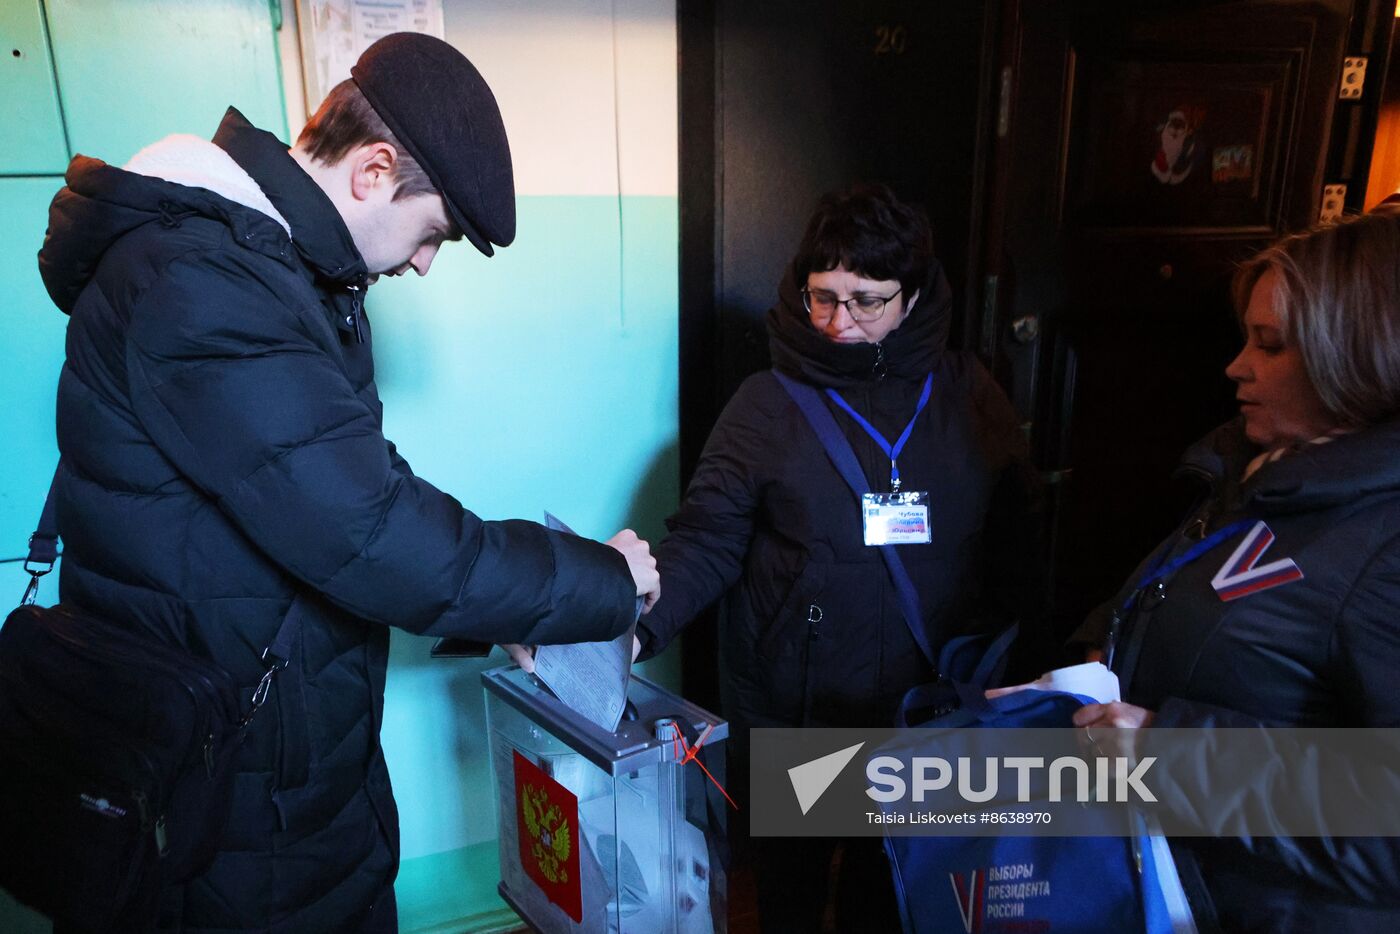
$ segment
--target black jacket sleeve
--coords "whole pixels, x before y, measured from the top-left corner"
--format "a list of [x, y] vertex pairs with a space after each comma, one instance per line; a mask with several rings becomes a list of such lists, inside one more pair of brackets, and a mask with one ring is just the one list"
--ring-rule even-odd
[[640, 658], [649, 658], [662, 651], [682, 628], [718, 599], [739, 579], [750, 543], [761, 496], [760, 465], [766, 462], [768, 446], [772, 443], [772, 416], [758, 401], [760, 381], [774, 378], [765, 372], [749, 378], [726, 406], [710, 435], [680, 509], [667, 520], [669, 535], [658, 545], [656, 556], [661, 579], [661, 597], [650, 613], [640, 619], [636, 633], [642, 646]]
[[[1395, 673], [1400, 670], [1400, 626], [1394, 609], [1400, 602], [1400, 542], [1392, 540], [1373, 558], [1343, 604], [1334, 629], [1328, 677], [1335, 682], [1349, 726], [1393, 728], [1400, 724], [1400, 692], [1395, 691]], [[1377, 906], [1400, 906], [1400, 839], [1327, 835], [1316, 837], [1244, 837], [1240, 843], [1249, 851], [1278, 865], [1281, 871], [1300, 876], [1339, 896]], [[1288, 768], [1262, 766], [1255, 782], [1238, 797], [1237, 807], [1249, 812], [1251, 826], [1268, 826], [1274, 809], [1270, 796], [1284, 793], [1293, 798], [1322, 781], [1316, 770], [1329, 768], [1330, 761], [1303, 748], [1288, 750]], [[1400, 797], [1400, 747], [1387, 749], [1382, 741], [1365, 762], [1354, 762], [1355, 807], [1362, 813], [1390, 812]], [[1236, 712], [1171, 697], [1156, 715], [1153, 728], [1178, 727], [1253, 728], [1260, 722]], [[1189, 814], [1204, 810], [1190, 802], [1191, 782], [1173, 783], [1182, 799], [1171, 808], [1175, 814]]]
[[134, 415], [165, 456], [279, 566], [356, 616], [420, 633], [502, 642], [547, 643], [608, 640], [627, 628], [633, 616], [634, 586], [622, 555], [600, 543], [548, 531], [533, 522], [484, 522], [450, 496], [411, 474], [383, 435], [376, 414], [355, 393], [335, 359], [338, 341], [321, 308], [293, 309], [282, 303], [236, 250], [188, 254], [172, 263], [134, 307], [126, 341], [127, 378]]

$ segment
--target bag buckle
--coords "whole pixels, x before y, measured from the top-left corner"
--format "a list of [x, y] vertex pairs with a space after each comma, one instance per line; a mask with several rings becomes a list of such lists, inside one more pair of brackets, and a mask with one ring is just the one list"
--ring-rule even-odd
[[269, 675], [273, 674], [286, 668], [290, 661], [273, 652], [272, 648], [269, 647], [263, 650], [261, 657], [262, 662], [267, 666]]
[[288, 666], [288, 660], [272, 652], [271, 646], [263, 651], [261, 658], [267, 668], [254, 691], [249, 712], [240, 720], [240, 727], [246, 727], [260, 708], [264, 705], [273, 680], [276, 674]]
[[36, 602], [40, 578], [51, 572], [56, 564], [58, 553], [56, 546], [57, 538], [53, 532], [46, 533], [41, 529], [34, 532], [28, 540], [28, 553], [23, 563], [23, 570], [31, 576], [27, 585], [20, 606], [31, 605]]
[[21, 601], [21, 605], [31, 605], [36, 602], [40, 579], [52, 571], [54, 567], [54, 562], [47, 562], [46, 566], [42, 566], [37, 562], [26, 559], [23, 565], [23, 570], [31, 576]]

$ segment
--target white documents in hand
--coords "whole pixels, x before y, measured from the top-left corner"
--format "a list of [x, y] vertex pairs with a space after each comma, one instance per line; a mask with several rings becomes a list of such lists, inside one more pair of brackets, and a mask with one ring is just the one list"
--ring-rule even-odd
[[[633, 625], [614, 640], [602, 642], [539, 646], [535, 654], [535, 673], [560, 700], [582, 716], [609, 732], [616, 732], [626, 705], [626, 693], [630, 678], [634, 635], [636, 626], [634, 617]], [[553, 515], [545, 513], [546, 527], [570, 534], [577, 534]], [[644, 599], [639, 597], [636, 604], [638, 616]]]
[[1088, 662], [1047, 672], [1034, 681], [1024, 685], [1028, 689], [1066, 692], [1088, 697], [1099, 703], [1117, 702], [1121, 699], [1118, 677], [1101, 662]]

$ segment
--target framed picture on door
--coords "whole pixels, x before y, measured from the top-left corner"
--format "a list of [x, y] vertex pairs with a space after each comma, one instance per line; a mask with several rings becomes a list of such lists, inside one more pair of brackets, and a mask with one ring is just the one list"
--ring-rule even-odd
[[1081, 62], [1076, 74], [1080, 91], [1073, 105], [1081, 110], [1079, 138], [1070, 141], [1071, 155], [1064, 220], [1079, 226], [1092, 228], [1151, 229], [1159, 235], [1173, 228], [1184, 233], [1237, 231], [1242, 234], [1268, 233], [1276, 224], [1288, 138], [1288, 115], [1296, 84], [1296, 65], [1289, 56], [1273, 61], [1160, 60], [1125, 58]]

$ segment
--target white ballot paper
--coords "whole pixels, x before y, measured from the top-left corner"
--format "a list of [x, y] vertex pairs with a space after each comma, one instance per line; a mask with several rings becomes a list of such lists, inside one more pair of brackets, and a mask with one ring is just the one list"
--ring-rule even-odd
[[1088, 662], [1047, 672], [1025, 686], [1029, 689], [1067, 692], [1089, 697], [1101, 704], [1120, 701], [1120, 686], [1117, 676], [1100, 662]]
[[[558, 698], [576, 712], [609, 732], [616, 732], [626, 705], [626, 691], [629, 683], [635, 625], [635, 616], [633, 625], [613, 641], [562, 645], [538, 646], [535, 655], [535, 673]], [[545, 512], [545, 523], [548, 528], [571, 534], [577, 534], [556, 517]], [[644, 598], [638, 597], [635, 611], [639, 616]]]

